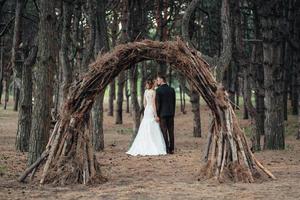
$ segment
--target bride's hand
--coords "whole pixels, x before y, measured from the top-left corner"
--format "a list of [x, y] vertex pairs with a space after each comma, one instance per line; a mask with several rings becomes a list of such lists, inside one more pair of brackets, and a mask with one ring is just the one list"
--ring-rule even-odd
[[158, 123], [160, 121], [159, 117], [156, 117], [155, 119]]

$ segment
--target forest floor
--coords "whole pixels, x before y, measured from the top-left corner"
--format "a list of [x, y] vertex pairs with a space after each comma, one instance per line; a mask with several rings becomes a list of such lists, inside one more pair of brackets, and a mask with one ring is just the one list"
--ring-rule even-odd
[[[232, 200], [247, 199], [300, 199], [300, 141], [296, 141], [294, 136], [297, 125], [295, 116], [290, 116], [287, 125], [286, 151], [263, 151], [255, 154], [264, 165], [273, 172], [277, 180], [267, 180], [251, 184], [229, 182], [220, 184], [213, 180], [199, 181], [199, 177], [206, 140], [206, 136], [210, 119], [210, 112], [204, 104], [201, 108], [203, 138], [193, 138], [192, 133], [192, 116], [189, 105], [187, 109], [187, 114], [177, 113], [175, 121], [175, 127], [176, 151], [174, 155], [150, 157], [131, 157], [125, 154], [130, 144], [132, 122], [129, 114], [125, 114], [124, 118], [125, 122], [123, 125], [114, 125], [114, 118], [105, 116], [105, 148], [104, 152], [97, 153], [97, 159], [101, 163], [103, 174], [109, 179], [104, 184], [93, 186], [73, 185], [75, 186], [56, 187], [48, 185], [41, 186], [36, 182], [24, 184], [19, 183], [15, 180], [26, 167], [26, 154], [16, 152], [14, 147], [17, 124], [17, 113], [13, 111], [10, 106], [8, 110], [0, 109], [0, 200], [21, 199], [43, 199], [64, 200], [87, 199], [91, 200], [98, 199], [196, 199], [228, 199]], [[241, 126], [249, 133], [249, 121], [240, 119]], [[241, 116], [240, 111], [237, 116]]]

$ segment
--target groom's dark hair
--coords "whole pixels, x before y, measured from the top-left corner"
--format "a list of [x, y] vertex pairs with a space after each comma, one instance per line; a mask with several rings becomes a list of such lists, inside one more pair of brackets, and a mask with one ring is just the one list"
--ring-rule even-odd
[[166, 77], [164, 75], [160, 74], [158, 74], [157, 77], [160, 78], [165, 82], [166, 82]]

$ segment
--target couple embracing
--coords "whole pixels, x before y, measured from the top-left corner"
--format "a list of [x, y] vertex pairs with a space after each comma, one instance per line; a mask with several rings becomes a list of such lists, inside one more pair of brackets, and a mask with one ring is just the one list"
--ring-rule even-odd
[[148, 80], [146, 83], [146, 90], [144, 94], [144, 107], [145, 107], [143, 119], [142, 120], [136, 137], [129, 150], [127, 153], [134, 156], [139, 155], [163, 155], [168, 153], [173, 155], [174, 151], [174, 120], [176, 101], [175, 90], [166, 83], [166, 79], [163, 75], [158, 75], [156, 81], [158, 87], [155, 90], [155, 85], [153, 80]]

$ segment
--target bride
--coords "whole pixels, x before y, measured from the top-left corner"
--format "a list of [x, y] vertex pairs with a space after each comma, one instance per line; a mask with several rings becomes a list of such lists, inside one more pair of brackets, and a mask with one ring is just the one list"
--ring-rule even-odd
[[156, 110], [155, 98], [156, 94], [154, 89], [154, 85], [153, 80], [148, 79], [146, 83], [146, 90], [144, 94], [144, 105], [145, 109], [144, 112], [144, 116], [141, 122], [137, 135], [132, 144], [131, 147], [127, 153], [134, 156], [139, 155], [162, 155], [166, 154], [166, 147], [165, 143], [160, 127], [158, 123], [155, 119], [157, 115]]

